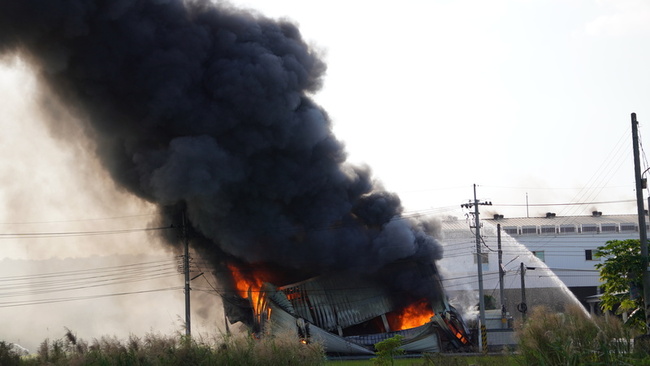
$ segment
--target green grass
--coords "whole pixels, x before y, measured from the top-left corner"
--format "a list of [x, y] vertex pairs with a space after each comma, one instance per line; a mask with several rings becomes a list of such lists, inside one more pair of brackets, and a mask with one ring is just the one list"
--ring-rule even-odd
[[398, 366], [464, 366], [474, 365], [497, 366], [564, 366], [619, 365], [650, 366], [650, 341], [642, 341], [637, 338], [638, 334], [626, 327], [615, 317], [589, 317], [580, 308], [571, 308], [560, 313], [537, 307], [530, 314], [525, 324], [518, 326], [517, 333], [519, 341], [517, 353], [483, 356], [456, 354], [431, 354], [416, 358], [389, 357], [372, 360], [326, 360], [323, 348], [317, 344], [302, 344], [291, 335], [268, 336], [258, 340], [250, 336], [226, 336], [212, 340], [151, 334], [141, 338], [133, 336], [123, 340], [108, 336], [88, 341], [79, 338], [69, 329], [61, 339], [43, 341], [35, 355], [21, 357], [5, 342], [0, 341], [0, 366], [43, 365], [99, 365], [103, 366], [122, 365], [128, 366], [205, 365], [259, 366], [314, 365], [350, 366], [373, 365], [388, 361]]
[[[532, 310], [525, 324], [518, 325], [517, 330], [518, 343], [517, 353], [493, 356], [430, 355], [417, 359], [397, 359], [394, 365], [432, 365], [463, 366], [467, 365], [522, 366], [567, 366], [624, 365], [650, 366], [650, 341], [641, 341], [634, 329], [624, 326], [621, 321], [614, 316], [588, 316], [581, 307], [571, 307], [562, 312], [554, 312], [546, 308], [539, 307]], [[373, 361], [332, 361], [328, 364], [339, 366], [350, 366], [373, 365]]]
[[[510, 355], [504, 356], [500, 355], [496, 356], [474, 356], [452, 355], [430, 355], [426, 357], [414, 358], [396, 358], [394, 365], [399, 366], [467, 366], [471, 365], [492, 366], [520, 366], [524, 365], [518, 356]], [[376, 364], [371, 360], [347, 360], [345, 361], [328, 361], [326, 365], [337, 366], [373, 366]]]
[[[174, 337], [150, 334], [142, 338], [133, 336], [124, 341], [113, 337], [104, 337], [88, 342], [75, 336], [70, 330], [63, 338], [54, 340], [47, 339], [42, 342], [36, 355], [20, 358], [18, 364], [9, 352], [5, 352], [4, 359], [14, 362], [9, 366], [18, 365], [103, 365], [108, 366], [117, 365], [132, 366], [201, 365], [222, 365], [245, 366], [261, 365], [278, 366], [293, 365], [297, 366], [308, 365], [325, 365], [325, 360], [323, 348], [317, 344], [304, 345], [291, 337], [281, 336], [256, 339], [251, 336], [227, 336], [215, 341], [208, 341], [184, 337]], [[1, 361], [4, 355], [0, 354]]]
[[638, 342], [634, 348], [633, 340], [639, 335], [632, 328], [626, 327], [614, 316], [605, 317], [599, 316], [590, 317], [585, 314], [583, 309], [579, 307], [567, 308], [563, 313], [553, 312], [543, 307], [534, 308], [526, 323], [518, 329], [519, 346], [518, 350], [522, 357], [525, 365], [553, 366], [592, 365], [650, 365], [650, 358], [646, 348]]

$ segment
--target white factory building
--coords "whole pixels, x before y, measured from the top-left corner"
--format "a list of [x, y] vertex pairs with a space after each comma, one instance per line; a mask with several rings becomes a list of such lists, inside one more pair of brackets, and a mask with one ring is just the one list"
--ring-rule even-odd
[[[594, 256], [597, 248], [612, 240], [639, 239], [638, 215], [604, 215], [599, 211], [587, 216], [559, 216], [549, 212], [543, 217], [508, 218], [503, 216], [481, 217], [481, 251], [483, 259], [482, 269], [484, 294], [493, 297], [499, 306], [501, 296], [499, 278], [498, 225], [501, 233], [502, 261], [504, 272], [504, 302], [509, 313], [516, 318], [520, 313], [516, 306], [522, 302], [522, 281], [528, 309], [539, 304], [560, 308], [566, 300], [561, 292], [544, 290], [566, 286], [586, 309], [598, 312], [596, 297], [600, 283], [596, 265], [603, 260]], [[459, 297], [456, 301], [477, 302], [478, 274], [476, 259], [476, 238], [473, 220], [446, 218], [442, 220], [444, 256], [439, 263], [447, 291]], [[471, 292], [476, 297], [462, 300]]]

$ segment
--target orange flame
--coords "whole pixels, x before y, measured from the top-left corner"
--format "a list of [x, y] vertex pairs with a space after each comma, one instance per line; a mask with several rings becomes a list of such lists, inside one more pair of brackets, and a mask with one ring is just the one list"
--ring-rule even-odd
[[445, 322], [449, 328], [458, 340], [459, 340], [464, 344], [468, 344], [469, 341], [463, 332], [458, 329], [458, 327], [451, 322], [446, 319], [445, 318]]
[[434, 313], [428, 301], [422, 299], [413, 303], [402, 309], [401, 313], [392, 314], [389, 318], [389, 323], [393, 331], [408, 329], [417, 327], [428, 323], [434, 315]]
[[232, 264], [228, 264], [228, 268], [230, 269], [236, 288], [240, 296], [250, 300], [254, 310], [255, 314], [259, 314], [259, 308], [258, 310], [260, 295], [260, 291], [264, 282], [263, 275], [262, 273], [252, 272], [244, 272], [239, 268]]

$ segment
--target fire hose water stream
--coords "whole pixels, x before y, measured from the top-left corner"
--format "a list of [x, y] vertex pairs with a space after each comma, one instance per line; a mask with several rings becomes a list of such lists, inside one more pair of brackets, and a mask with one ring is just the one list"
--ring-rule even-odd
[[[505, 270], [504, 285], [506, 310], [515, 318], [520, 317], [521, 313], [518, 309], [530, 311], [534, 306], [545, 306], [553, 310], [561, 311], [567, 306], [582, 306], [576, 297], [549, 267], [522, 244], [511, 236], [502, 232], [501, 241], [503, 256], [502, 262]], [[463, 311], [467, 320], [476, 317], [478, 300], [478, 283], [474, 234], [464, 220], [443, 222], [443, 244], [445, 251], [443, 258], [438, 262], [443, 278], [443, 282], [451, 297], [451, 303]], [[484, 295], [499, 300], [499, 274], [497, 248], [498, 248], [496, 226], [485, 221], [481, 232], [484, 244], [482, 251], [487, 263], [483, 264]], [[530, 269], [524, 274], [526, 301], [522, 306], [521, 263]]]

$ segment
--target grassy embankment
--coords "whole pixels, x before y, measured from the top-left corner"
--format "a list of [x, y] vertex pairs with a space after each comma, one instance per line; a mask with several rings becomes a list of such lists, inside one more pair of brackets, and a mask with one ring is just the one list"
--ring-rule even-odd
[[[322, 365], [345, 366], [377, 365], [379, 360], [351, 361], [327, 361], [322, 348], [317, 344], [303, 345], [290, 336], [266, 337], [260, 341], [249, 337], [227, 337], [211, 342], [183, 337], [149, 335], [142, 338], [132, 337], [125, 341], [107, 337], [86, 342], [68, 331], [63, 338], [54, 341], [45, 340], [35, 355], [24, 357], [18, 355], [4, 342], [0, 342], [0, 366], [27, 365], [239, 365], [279, 365]], [[420, 358], [382, 360], [384, 365], [412, 366], [427, 365], [450, 366], [483, 365], [491, 366], [538, 365], [550, 366], [561, 365], [627, 365], [650, 366], [649, 342], [636, 339], [638, 332], [625, 327], [614, 316], [589, 318], [580, 308], [568, 309], [562, 313], [553, 313], [541, 307], [532, 311], [526, 323], [517, 327], [519, 343], [516, 355], [511, 353], [495, 356], [425, 355]]]

